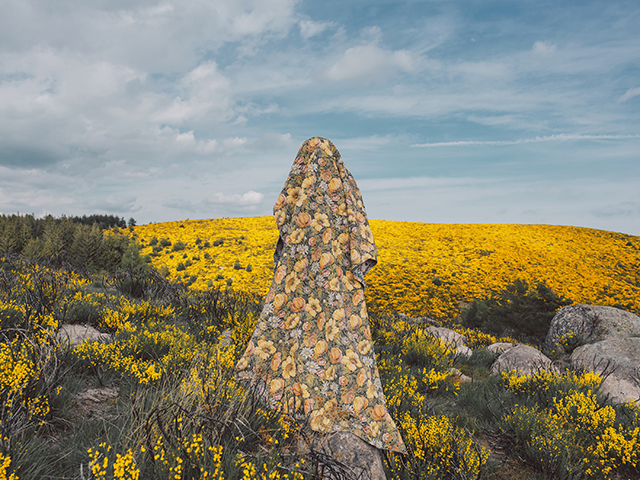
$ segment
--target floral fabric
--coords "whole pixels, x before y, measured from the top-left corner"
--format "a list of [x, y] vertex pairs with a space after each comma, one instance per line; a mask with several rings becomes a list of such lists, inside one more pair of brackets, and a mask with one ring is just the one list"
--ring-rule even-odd
[[247, 349], [237, 365], [238, 376], [263, 385], [265, 397], [270, 406], [307, 420], [312, 430], [322, 433], [350, 431], [377, 448], [402, 452], [406, 450], [396, 426], [388, 412], [377, 368], [364, 296], [364, 275], [376, 262], [377, 252], [358, 187], [333, 144], [324, 138], [314, 137], [303, 143], [273, 211], [280, 235], [275, 255], [274, 278], [261, 315]]

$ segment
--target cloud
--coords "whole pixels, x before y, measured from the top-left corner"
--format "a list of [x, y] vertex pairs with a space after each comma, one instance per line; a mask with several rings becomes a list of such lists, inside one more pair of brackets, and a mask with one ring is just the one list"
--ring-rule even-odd
[[640, 87], [636, 87], [638, 88], [632, 88], [630, 89], [623, 95], [618, 99], [618, 102], [624, 102], [636, 96], [640, 95]]
[[206, 203], [239, 206], [255, 206], [260, 204], [265, 196], [261, 192], [249, 191], [241, 195], [235, 194], [226, 195], [222, 193], [218, 193], [214, 194], [205, 200]]
[[537, 41], [533, 44], [532, 51], [533, 53], [539, 55], [545, 55], [550, 54], [556, 51], [557, 46], [550, 42], [544, 41]]
[[612, 135], [604, 134], [600, 135], [566, 134], [558, 134], [554, 135], [505, 141], [461, 141], [439, 142], [416, 144], [411, 145], [411, 147], [427, 148], [442, 147], [470, 146], [487, 145], [514, 145], [544, 142], [567, 141], [596, 140], [614, 140], [635, 139], [640, 138], [640, 135], [636, 135], [616, 134]]
[[335, 26], [335, 22], [317, 22], [310, 20], [301, 20], [298, 25], [299, 25], [300, 35], [305, 40], [317, 35], [323, 32], [327, 29]]
[[120, 213], [134, 212], [141, 209], [139, 207], [135, 208], [136, 201], [136, 197], [132, 195], [117, 196], [113, 195], [109, 195], [104, 199], [93, 202], [92, 207], [94, 209], [107, 212]]
[[231, 151], [243, 145], [247, 142], [246, 138], [234, 137], [225, 139], [221, 143], [214, 139], [197, 139], [193, 130], [185, 132], [167, 126], [158, 132], [158, 137], [166, 141], [169, 140], [167, 147], [172, 148], [178, 153], [193, 153], [198, 155], [227, 154]]
[[370, 44], [368, 45], [361, 45], [347, 49], [340, 60], [339, 60], [325, 72], [325, 77], [330, 80], [335, 81], [357, 79], [361, 79], [366, 77], [373, 78], [387, 75], [396, 71], [411, 72], [414, 67], [414, 61], [410, 52], [406, 50], [391, 51], [382, 49], [376, 44]]
[[273, 150], [279, 150], [292, 144], [292, 137], [290, 133], [282, 134], [266, 132], [259, 138], [251, 143], [248, 147], [249, 149], [262, 151]]
[[599, 218], [622, 217], [632, 217], [640, 214], [640, 203], [631, 201], [626, 201], [615, 204], [611, 204], [598, 208], [592, 210], [591, 212], [594, 216]]

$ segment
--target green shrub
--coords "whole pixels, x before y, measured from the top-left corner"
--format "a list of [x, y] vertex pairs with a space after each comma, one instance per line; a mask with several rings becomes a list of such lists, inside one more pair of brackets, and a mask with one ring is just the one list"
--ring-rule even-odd
[[183, 242], [179, 241], [174, 244], [173, 243], [172, 251], [181, 251], [185, 249], [186, 247], [186, 246]]
[[246, 268], [247, 273], [248, 272], [252, 272], [252, 268], [251, 264], [248, 264]]
[[183, 262], [179, 262], [176, 268], [176, 271], [182, 271], [186, 268], [184, 263]]
[[242, 269], [242, 267], [238, 259], [234, 262], [233, 268], [237, 270]]
[[160, 240], [160, 245], [163, 249], [164, 248], [168, 247], [172, 245], [172, 242], [169, 240], [165, 238], [164, 238]]
[[554, 293], [544, 282], [540, 282], [534, 287], [530, 287], [526, 281], [517, 279], [502, 291], [487, 298], [474, 300], [465, 310], [462, 315], [463, 321], [469, 328], [479, 328], [486, 332], [499, 336], [513, 336], [521, 341], [540, 344], [544, 341], [552, 319], [558, 309], [573, 302]]

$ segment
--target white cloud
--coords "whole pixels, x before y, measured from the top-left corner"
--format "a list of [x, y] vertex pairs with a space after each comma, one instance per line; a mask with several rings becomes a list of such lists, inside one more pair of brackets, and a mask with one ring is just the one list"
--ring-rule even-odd
[[310, 20], [301, 20], [298, 25], [299, 25], [300, 35], [305, 40], [317, 35], [318, 35], [328, 29], [335, 26], [335, 22], [317, 22]]
[[624, 102], [636, 96], [640, 95], [640, 87], [636, 87], [638, 88], [632, 88], [628, 90], [625, 94], [620, 97], [618, 101], [620, 102]]
[[389, 51], [381, 48], [376, 44], [371, 44], [367, 45], [361, 45], [347, 49], [341, 59], [328, 69], [325, 74], [326, 79], [336, 81], [354, 79], [361, 79], [365, 77], [374, 78], [387, 75], [396, 71], [411, 72], [414, 68], [414, 61], [410, 52], [406, 50]]
[[556, 51], [556, 45], [550, 42], [544, 41], [536, 41], [533, 45], [532, 50], [534, 54], [541, 55], [545, 55], [550, 54]]
[[640, 135], [635, 135], [617, 134], [611, 135], [607, 134], [597, 135], [565, 134], [554, 135], [505, 141], [464, 141], [436, 142], [410, 145], [413, 147], [427, 148], [440, 147], [471, 146], [486, 145], [514, 145], [544, 142], [569, 141], [592, 140], [620, 140], [640, 138]]
[[205, 202], [215, 204], [222, 204], [240, 206], [255, 206], [260, 204], [265, 196], [261, 192], [249, 191], [241, 195], [239, 194], [232, 194], [228, 195], [221, 193], [214, 194], [206, 199]]

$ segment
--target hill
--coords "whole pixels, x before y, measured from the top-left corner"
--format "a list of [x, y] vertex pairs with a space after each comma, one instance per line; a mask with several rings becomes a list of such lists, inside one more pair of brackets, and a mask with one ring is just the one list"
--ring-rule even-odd
[[[368, 275], [367, 301], [371, 308], [441, 319], [454, 318], [465, 304], [474, 299], [499, 291], [518, 278], [533, 284], [542, 280], [555, 292], [580, 303], [616, 306], [640, 314], [640, 237], [586, 228], [544, 225], [437, 224], [371, 220], [371, 226], [379, 253], [378, 264]], [[153, 266], [163, 268], [171, 280], [183, 279], [194, 289], [228, 285], [236, 289], [265, 295], [272, 280], [273, 252], [279, 234], [272, 217], [249, 217], [230, 219], [192, 220], [135, 226], [135, 231], [145, 247], [141, 253], [151, 255]]]

